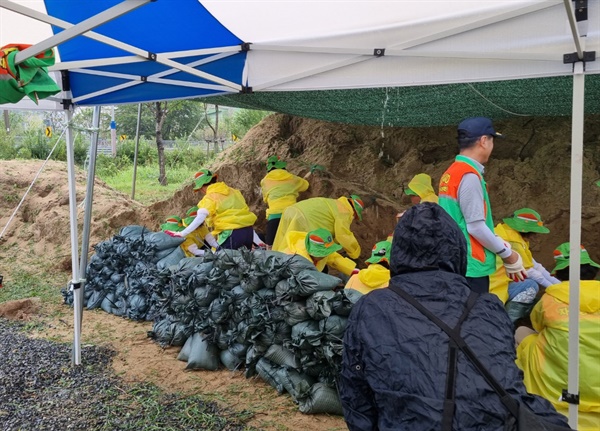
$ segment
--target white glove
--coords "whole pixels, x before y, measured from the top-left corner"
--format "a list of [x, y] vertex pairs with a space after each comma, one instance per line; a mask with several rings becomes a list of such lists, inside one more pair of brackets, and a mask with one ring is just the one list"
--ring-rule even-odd
[[511, 264], [504, 262], [504, 266], [508, 277], [515, 282], [522, 281], [527, 278], [527, 273], [524, 267], [522, 258], [519, 254], [515, 252], [517, 254], [518, 258], [517, 262]]

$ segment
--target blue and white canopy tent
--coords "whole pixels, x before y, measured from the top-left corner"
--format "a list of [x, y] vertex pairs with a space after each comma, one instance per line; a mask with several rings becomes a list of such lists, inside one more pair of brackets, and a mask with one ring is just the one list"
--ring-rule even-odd
[[[342, 0], [307, 2], [295, 0], [262, 1], [174, 0], [0, 0], [0, 46], [12, 43], [27, 43], [35, 45], [19, 54], [18, 62], [51, 47], [57, 47], [60, 60], [50, 69], [59, 75], [64, 94], [44, 101], [49, 109], [63, 109], [70, 117], [73, 106], [97, 106], [204, 97], [211, 103], [269, 110], [339, 122], [391, 126], [427, 126], [452, 124], [469, 115], [486, 115], [496, 119], [520, 116], [572, 116], [571, 223], [570, 359], [568, 394], [578, 392], [578, 361], [579, 245], [581, 241], [581, 172], [584, 114], [600, 114], [600, 61], [594, 61], [600, 47], [600, 3], [596, 0], [527, 0], [437, 1], [420, 0], [347, 2]], [[80, 286], [82, 265], [78, 266], [76, 211], [72, 209], [73, 285]], [[80, 363], [79, 338], [81, 310], [75, 307], [75, 334], [74, 363]], [[70, 177], [74, 178], [72, 162], [72, 134], [68, 134]], [[577, 405], [570, 405], [570, 422], [576, 424]], [[21, 109], [19, 104], [1, 109]], [[74, 209], [75, 193], [70, 194]]]

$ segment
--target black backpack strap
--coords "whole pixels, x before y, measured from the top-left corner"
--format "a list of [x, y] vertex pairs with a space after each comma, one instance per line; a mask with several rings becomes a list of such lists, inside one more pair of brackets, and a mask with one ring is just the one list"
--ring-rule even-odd
[[[396, 285], [391, 285], [387, 287], [396, 293], [444, 331], [456, 345], [469, 359], [492, 388], [497, 392], [500, 397], [501, 401], [514, 417], [518, 419], [519, 411], [519, 405], [515, 399], [511, 396], [485, 367], [466, 343], [460, 334], [460, 330], [452, 329], [440, 319], [428, 310], [412, 296]], [[476, 300], [479, 295], [472, 291], [466, 304], [468, 304], [474, 294]], [[463, 319], [466, 317], [463, 312]], [[475, 301], [473, 301], [472, 307]]]

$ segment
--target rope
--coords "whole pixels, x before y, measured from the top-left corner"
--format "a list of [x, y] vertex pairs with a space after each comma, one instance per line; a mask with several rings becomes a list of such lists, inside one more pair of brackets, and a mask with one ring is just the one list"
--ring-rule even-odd
[[57, 140], [54, 146], [48, 155], [46, 159], [38, 171], [32, 182], [27, 190], [16, 208], [9, 219], [6, 225], [0, 234], [0, 239], [1, 239], [21, 206], [32, 187], [44, 168], [60, 141], [66, 130], [67, 129], [63, 129], [63, 131]]
[[532, 115], [525, 114], [521, 114], [513, 112], [503, 108], [490, 100], [486, 97], [474, 87], [471, 83], [467, 83], [468, 86], [476, 93], [482, 98], [495, 107], [503, 111], [512, 115], [519, 116], [528, 117]]

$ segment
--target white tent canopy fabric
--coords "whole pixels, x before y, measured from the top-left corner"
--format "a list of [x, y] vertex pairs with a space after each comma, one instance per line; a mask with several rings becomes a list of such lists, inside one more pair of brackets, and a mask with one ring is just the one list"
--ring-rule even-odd
[[[321, 1], [123, 0], [0, 0], [0, 47], [10, 43], [27, 43], [35, 45], [17, 59], [57, 45], [59, 62], [51, 69], [62, 73], [65, 92], [47, 103], [48, 109], [120, 104], [251, 93], [264, 95], [291, 92], [393, 88], [426, 88], [437, 85], [490, 82], [503, 83], [518, 79], [547, 78], [572, 76], [573, 126], [571, 194], [571, 286], [570, 297], [569, 394], [578, 392], [578, 336], [579, 282], [579, 250], [581, 227], [581, 178], [585, 77], [600, 74], [600, 61], [594, 61], [600, 47], [600, 3], [596, 0], [505, 0], [456, 1], [410, 0], [386, 1]], [[71, 210], [74, 285], [79, 285], [76, 211]], [[80, 317], [75, 306], [75, 363], [79, 364], [78, 342]], [[70, 175], [73, 179], [72, 136], [68, 139]], [[577, 405], [570, 404], [570, 423], [577, 424]], [[0, 109], [26, 107], [18, 104]]]

